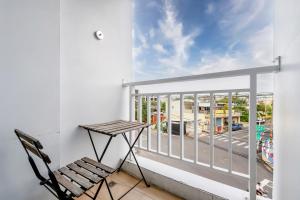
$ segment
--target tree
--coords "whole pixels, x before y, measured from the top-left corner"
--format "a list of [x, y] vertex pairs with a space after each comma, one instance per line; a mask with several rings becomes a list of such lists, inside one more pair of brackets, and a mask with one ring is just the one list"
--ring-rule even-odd
[[[247, 107], [248, 105], [247, 99], [242, 97], [238, 97], [238, 94], [234, 95], [233, 94], [232, 101], [233, 105], [232, 109], [236, 111], [241, 113], [240, 120], [243, 122], [248, 122], [249, 118], [249, 111]], [[228, 98], [226, 95], [225, 97], [217, 101], [219, 103], [225, 103], [222, 109], [224, 110], [228, 110]]]
[[[142, 122], [147, 122], [147, 98], [142, 98]], [[153, 111], [153, 112], [157, 112], [157, 100], [152, 99], [151, 101], [150, 99], [151, 103], [150, 109], [154, 110]], [[165, 113], [166, 111], [166, 102], [162, 101], [160, 103], [160, 111], [161, 113]], [[138, 102], [136, 98], [135, 109], [135, 119], [137, 119], [137, 114], [138, 108], [137, 110], [138, 105]]]

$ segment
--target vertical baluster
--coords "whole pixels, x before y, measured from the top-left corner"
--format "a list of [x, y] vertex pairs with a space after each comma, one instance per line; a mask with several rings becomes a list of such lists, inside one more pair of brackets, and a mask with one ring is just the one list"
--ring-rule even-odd
[[214, 164], [214, 125], [215, 127], [214, 118], [214, 94], [212, 93], [210, 93], [210, 167], [212, 168]]
[[232, 92], [229, 92], [228, 97], [228, 107], [229, 111], [228, 116], [228, 133], [229, 139], [228, 137], [229, 141], [228, 151], [229, 163], [229, 173], [232, 173]]
[[250, 112], [249, 137], [250, 142], [249, 149], [249, 171], [250, 179], [249, 186], [250, 200], [255, 200], [256, 198], [256, 173], [257, 175], [256, 168], [256, 117], [257, 107], [256, 103], [257, 87], [257, 75], [255, 74], [251, 74], [250, 77]]
[[194, 95], [194, 149], [195, 147], [194, 152], [195, 152], [194, 163], [197, 163], [198, 159], [198, 96], [196, 92]]
[[171, 95], [168, 95], [168, 156], [171, 156], [172, 154], [172, 129], [171, 122], [172, 124], [171, 119]]
[[[137, 118], [138, 122], [140, 122], [141, 124], [142, 120], [142, 96], [138, 96], [138, 100], [137, 111]], [[138, 147], [141, 147], [141, 139], [143, 136], [143, 134], [141, 134], [138, 140]]]
[[184, 117], [183, 119], [184, 111], [184, 98], [183, 94], [180, 94], [180, 159], [183, 159], [184, 157]]
[[[129, 119], [130, 121], [134, 121], [134, 112], [135, 114], [134, 109], [135, 109], [134, 102], [135, 96], [133, 96], [134, 92], [134, 88], [135, 90], [134, 86], [130, 86], [129, 89]], [[131, 145], [132, 143], [132, 131], [130, 131], [129, 134], [129, 141]], [[129, 158], [129, 160], [132, 160], [132, 156], [130, 153]]]
[[161, 111], [160, 100], [160, 96], [157, 96], [157, 152], [159, 153], [161, 150], [161, 126], [160, 128], [161, 124], [160, 115], [161, 114], [160, 109]]
[[[151, 97], [149, 96], [147, 96], [147, 123], [150, 124], [151, 124]], [[150, 151], [151, 147], [151, 126], [148, 126], [147, 129], [147, 150]]]

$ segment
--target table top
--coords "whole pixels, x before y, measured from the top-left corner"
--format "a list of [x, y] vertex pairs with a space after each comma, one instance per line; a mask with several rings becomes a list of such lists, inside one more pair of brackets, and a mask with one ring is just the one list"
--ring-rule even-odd
[[143, 128], [150, 126], [151, 125], [143, 123], [127, 121], [123, 120], [117, 120], [115, 121], [114, 121], [103, 123], [88, 125], [79, 125], [79, 127], [81, 127], [87, 130], [95, 132], [112, 136], [116, 136], [116, 135], [131, 131]]

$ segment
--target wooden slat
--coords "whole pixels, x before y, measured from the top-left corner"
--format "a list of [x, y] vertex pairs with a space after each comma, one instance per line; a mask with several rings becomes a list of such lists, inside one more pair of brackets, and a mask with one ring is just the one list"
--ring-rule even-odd
[[143, 124], [132, 124], [128, 125], [125, 125], [117, 127], [111, 128], [112, 129], [107, 129], [97, 128], [96, 130], [105, 132], [110, 133], [124, 130], [125, 129], [135, 129], [135, 127], [143, 125]]
[[144, 124], [142, 125], [133, 127], [126, 129], [121, 130], [109, 133], [115, 135], [120, 134], [126, 132], [130, 132], [128, 131], [140, 129], [146, 127], [150, 126], [148, 124]]
[[106, 132], [110, 132], [116, 129], [121, 129], [119, 128], [125, 127], [132, 126], [132, 124], [124, 123], [120, 123], [118, 124], [117, 124], [109, 126], [106, 126], [102, 127], [104, 126], [99, 126], [94, 129], [99, 130]]
[[34, 146], [28, 142], [24, 140], [21, 139], [22, 144], [24, 145], [26, 149], [30, 151], [34, 154], [42, 159], [42, 157], [43, 156], [45, 160], [49, 165], [51, 162], [51, 161], [48, 155], [46, 154], [40, 150], [40, 151], [42, 155], [42, 156], [41, 156], [35, 146]]
[[[122, 122], [127, 122], [123, 120], [115, 120], [113, 121], [102, 123], [100, 123], [101, 126], [107, 126], [115, 124]], [[99, 125], [99, 124], [95, 124], [98, 125]]]
[[103, 178], [108, 176], [110, 174], [108, 174], [104, 171], [96, 168], [80, 160], [79, 160], [74, 163], [83, 168], [84, 168], [89, 171], [93, 173], [99, 175], [97, 176], [103, 177]]
[[85, 158], [82, 158], [82, 160], [94, 166], [102, 169], [109, 173], [113, 173], [115, 171], [114, 169], [103, 164], [91, 159], [87, 157], [83, 157]]
[[66, 188], [68, 190], [77, 197], [78, 197], [85, 191], [83, 190], [79, 187], [70, 182], [69, 180], [62, 176], [59, 172], [56, 171], [54, 172], [53, 173], [59, 184]]
[[58, 170], [64, 175], [68, 177], [72, 180], [74, 181], [84, 188], [87, 189], [91, 188], [94, 185], [87, 180], [88, 179], [82, 178], [83, 177], [77, 175], [74, 171], [69, 170], [67, 167], [64, 167]]
[[77, 165], [73, 163], [66, 166], [68, 167], [68, 168], [74, 171], [84, 177], [95, 183], [99, 183], [101, 180], [101, 178], [94, 174], [93, 174], [90, 172], [84, 169], [77, 166]]
[[15, 129], [15, 133], [24, 140], [28, 142], [33, 145], [38, 145], [36, 146], [40, 149], [43, 149], [43, 147], [41, 143], [35, 138], [21, 131], [22, 130]]
[[149, 125], [137, 122], [134, 122], [122, 120], [119, 120], [115, 121], [106, 123], [89, 125], [80, 125], [80, 127], [96, 132], [102, 133], [115, 136], [118, 134], [138, 129], [138, 128], [145, 127], [149, 126]]
[[117, 121], [112, 121], [110, 122], [97, 124], [87, 125], [80, 125], [80, 127], [87, 128], [91, 128], [95, 129], [93, 128], [104, 127], [108, 127], [113, 126], [120, 123], [128, 123], [128, 121], [120, 120], [115, 120]]
[[99, 125], [104, 126], [113, 124], [123, 121], [121, 120], [115, 120], [117, 121], [113, 121], [105, 123], [97, 124], [83, 125], [79, 125], [79, 127], [91, 129], [94, 128], [101, 126]]
[[135, 122], [120, 122], [113, 125], [107, 126], [102, 126], [100, 125], [97, 127], [95, 129], [103, 131], [110, 132], [124, 128], [128, 128], [128, 127], [141, 125], [141, 123]]

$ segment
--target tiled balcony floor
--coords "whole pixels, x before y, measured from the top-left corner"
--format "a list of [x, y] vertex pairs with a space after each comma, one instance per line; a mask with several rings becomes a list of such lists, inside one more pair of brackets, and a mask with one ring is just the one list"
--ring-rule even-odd
[[[139, 185], [132, 190], [124, 197], [121, 199], [128, 200], [178, 200], [181, 199], [177, 197], [152, 185], [148, 189], [142, 181]], [[109, 184], [111, 181], [115, 183], [113, 186], [110, 186], [113, 194], [114, 199], [118, 199], [120, 197], [127, 191], [135, 184], [136, 184], [138, 180], [122, 171], [114, 174], [109, 178], [108, 179]], [[104, 184], [97, 199], [106, 200], [110, 200], [109, 194], [105, 184]], [[87, 192], [92, 196], [93, 196], [96, 191], [97, 187], [93, 187], [92, 189]], [[84, 195], [77, 199], [80, 200], [90, 200], [89, 196]]]

